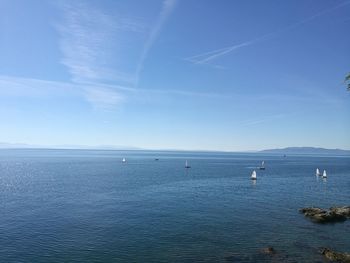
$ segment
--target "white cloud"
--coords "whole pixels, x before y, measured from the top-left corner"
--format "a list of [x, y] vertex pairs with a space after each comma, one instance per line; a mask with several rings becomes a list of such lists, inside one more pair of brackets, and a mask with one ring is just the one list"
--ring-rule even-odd
[[66, 66], [71, 76], [71, 82], [70, 86], [77, 88], [83, 97], [95, 107], [102, 108], [111, 108], [120, 104], [125, 96], [125, 91], [130, 91], [135, 81], [135, 72], [118, 66], [123, 57], [123, 48], [128, 34], [143, 34], [147, 28], [140, 19], [130, 17], [126, 15], [122, 15], [107, 13], [108, 10], [101, 10], [85, 2], [79, 1], [70, 2], [64, 1], [57, 5], [62, 12], [62, 20], [54, 25], [60, 34], [60, 39], [59, 44], [62, 55], [61, 63]]
[[120, 93], [114, 91], [114, 90], [103, 88], [89, 87], [85, 87], [84, 90], [85, 90], [85, 94], [84, 94], [87, 100], [88, 101], [92, 103], [95, 107], [105, 109], [113, 109], [115, 105], [119, 105], [124, 99], [125, 97]]
[[[60, 42], [60, 47], [63, 56], [61, 62], [66, 66], [72, 77], [71, 79], [73, 83], [81, 85], [90, 85], [86, 90], [85, 98], [96, 106], [104, 108], [103, 103], [107, 107], [120, 103], [125, 96], [123, 93], [123, 88], [130, 91], [130, 87], [137, 86], [138, 78], [149, 52], [160, 32], [165, 21], [175, 6], [176, 0], [164, 0], [158, 17], [153, 27], [147, 26], [141, 19], [129, 16], [115, 14], [111, 15], [82, 2], [65, 2], [59, 6], [63, 13], [63, 21], [56, 26], [61, 37]], [[127, 41], [125, 32], [140, 34], [144, 34], [149, 30], [149, 35], [141, 49], [141, 54], [138, 61], [135, 61], [135, 71], [118, 66], [123, 60]]]
[[27, 78], [23, 78], [3, 76], [0, 75], [0, 96], [5, 97], [16, 97], [37, 98], [42, 99], [64, 97], [83, 97], [96, 108], [105, 109], [111, 109], [120, 104], [124, 99], [124, 94], [135, 91], [133, 89], [129, 89], [122, 87], [101, 84], [99, 86], [94, 83], [88, 83], [82, 84], [61, 82]]
[[[139, 18], [132, 15], [132, 10], [126, 14], [118, 14], [116, 10], [99, 9], [93, 6], [94, 2], [70, 1], [63, 0], [54, 4], [61, 12], [61, 19], [55, 21], [54, 26], [59, 34], [59, 46], [62, 56], [60, 61], [67, 69], [71, 76], [70, 80], [65, 82], [6, 76], [0, 76], [0, 96], [8, 96], [38, 98], [50, 98], [60, 96], [75, 96], [79, 98], [83, 98], [97, 108], [111, 109], [121, 104], [131, 93], [135, 96], [143, 96], [144, 91], [137, 92], [134, 87], [137, 86], [138, 76], [151, 48], [155, 42], [167, 18], [175, 6], [176, 0], [165, 0], [161, 2], [162, 6], [153, 26]], [[134, 53], [130, 52], [130, 44], [137, 44]], [[133, 63], [129, 62], [130, 56], [134, 57]], [[146, 91], [150, 95], [156, 91]], [[129, 63], [129, 67], [125, 67], [125, 63]], [[134, 39], [143, 40], [139, 43]], [[161, 94], [161, 90], [155, 93]]]
[[[131, 16], [114, 14], [114, 16], [81, 2], [67, 2], [59, 7], [63, 10], [63, 22], [56, 26], [61, 36], [60, 46], [63, 56], [61, 61], [68, 69], [72, 76], [72, 81], [76, 82], [89, 81], [93, 81], [105, 83], [116, 83], [130, 86], [137, 83], [139, 74], [142, 71], [143, 65], [165, 22], [175, 7], [177, 0], [164, 0], [158, 17], [152, 27], [148, 25], [139, 18]], [[121, 60], [121, 53], [125, 52], [125, 47], [126, 37], [123, 31], [132, 32], [138, 34], [145, 34], [148, 30], [149, 34], [144, 44], [138, 61], [135, 66], [136, 70], [134, 72], [117, 67], [115, 61]]]
[[51, 81], [29, 78], [25, 78], [6, 76], [0, 75], [0, 95], [5, 97], [25, 97], [42, 98], [46, 98], [54, 96], [79, 95], [80, 90], [77, 85], [61, 82]]
[[132, 73], [111, 66], [112, 59], [118, 59], [118, 54], [120, 47], [120, 43], [115, 40], [120, 40], [121, 31], [125, 30], [135, 32], [139, 32], [143, 30], [143, 26], [138, 22], [128, 18], [109, 15], [99, 10], [80, 2], [76, 1], [68, 4], [62, 5], [63, 15], [64, 18], [62, 23], [56, 26], [61, 36], [60, 42], [60, 46], [63, 56], [61, 61], [68, 69], [72, 76], [72, 81], [76, 82], [89, 81], [93, 81], [105, 83], [111, 82], [115, 83], [132, 84], [134, 77]]
[[122, 86], [103, 84], [98, 85], [94, 82], [76, 83], [71, 83], [55, 81], [51, 81], [36, 79], [4, 76], [0, 75], [0, 96], [7, 97], [21, 97], [44, 98], [74, 96], [84, 97], [88, 101], [98, 108], [110, 108], [121, 103], [128, 97], [136, 96], [141, 98], [159, 96], [166, 97], [179, 96], [183, 97], [212, 98], [232, 98], [233, 94], [224, 94], [205, 92], [195, 92], [178, 89], [145, 89], [127, 88]]

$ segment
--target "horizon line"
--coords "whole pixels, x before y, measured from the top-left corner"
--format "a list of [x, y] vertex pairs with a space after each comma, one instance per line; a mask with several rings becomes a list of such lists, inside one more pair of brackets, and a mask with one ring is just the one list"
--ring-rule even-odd
[[[305, 148], [309, 148], [321, 150], [331, 150], [350, 151], [350, 149], [336, 148], [327, 148], [312, 146], [290, 146], [284, 147], [268, 148], [257, 150], [220, 150], [198, 149], [170, 149], [172, 148], [154, 149], [145, 148], [130, 146], [123, 146], [103, 145], [99, 146], [77, 145], [60, 145], [53, 146], [37, 145], [33, 145], [22, 143], [0, 143], [0, 148], [0, 150], [9, 150], [13, 149], [24, 150], [77, 150], [86, 150], [109, 151], [151, 151], [180, 152], [196, 152], [231, 153], [258, 153], [270, 151], [281, 150], [287, 150], [291, 148], [298, 148], [300, 149]], [[5, 144], [3, 147], [1, 144]], [[5, 146], [7, 144], [9, 146]]]

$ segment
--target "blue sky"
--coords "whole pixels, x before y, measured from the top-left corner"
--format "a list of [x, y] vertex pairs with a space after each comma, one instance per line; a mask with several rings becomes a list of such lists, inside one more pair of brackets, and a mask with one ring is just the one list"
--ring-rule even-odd
[[81, 1], [1, 0], [0, 8], [0, 142], [42, 145], [119, 145], [153, 149], [213, 150], [238, 151], [293, 146], [312, 146], [350, 149], [350, 95], [342, 81], [350, 69], [350, 1], [338, 0], [255, 1], [237, 0], [218, 0]]

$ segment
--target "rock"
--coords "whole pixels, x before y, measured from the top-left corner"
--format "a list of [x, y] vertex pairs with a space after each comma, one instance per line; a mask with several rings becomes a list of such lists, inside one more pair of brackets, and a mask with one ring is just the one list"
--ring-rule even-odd
[[312, 218], [315, 222], [322, 223], [338, 222], [345, 221], [346, 219], [346, 217], [333, 212], [327, 212], [325, 213], [315, 214]]
[[308, 207], [310, 208], [303, 208], [299, 210], [302, 213], [307, 216], [311, 216], [317, 214], [325, 212], [326, 211], [320, 208]]
[[329, 260], [333, 262], [350, 263], [350, 254], [348, 253], [342, 253], [334, 251], [328, 248], [322, 248], [321, 250], [321, 254], [323, 255]]
[[270, 247], [266, 247], [259, 250], [258, 253], [253, 254], [250, 261], [248, 262], [261, 262], [280, 263], [296, 263], [298, 262], [290, 258], [289, 257], [288, 255], [280, 251], [276, 251], [273, 247], [269, 246]]
[[272, 247], [268, 247], [261, 249], [261, 253], [268, 255], [274, 255], [276, 254], [276, 250]]
[[299, 210], [302, 213], [307, 217], [308, 217], [313, 221], [317, 223], [329, 223], [340, 222], [345, 221], [349, 216], [350, 218], [350, 207], [333, 207], [328, 210], [326, 210], [319, 208], [310, 207], [308, 208], [303, 208]]
[[346, 206], [342, 207], [332, 207], [331, 206], [330, 211], [335, 213], [349, 218], [350, 216], [350, 206]]

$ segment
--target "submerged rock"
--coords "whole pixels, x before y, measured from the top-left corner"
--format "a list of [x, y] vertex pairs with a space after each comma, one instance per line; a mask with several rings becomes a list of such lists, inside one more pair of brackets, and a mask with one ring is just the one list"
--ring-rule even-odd
[[243, 263], [254, 262], [259, 262], [280, 263], [297, 263], [298, 261], [289, 258], [289, 256], [279, 251], [277, 252], [273, 247], [269, 246], [256, 251], [255, 253], [249, 254], [231, 253], [225, 256], [224, 259], [227, 262]]
[[284, 253], [283, 251], [278, 251], [274, 248], [270, 246], [260, 249], [257, 253], [252, 256], [252, 258], [251, 262], [261, 262], [280, 263], [297, 263], [297, 261], [290, 258], [289, 259], [289, 255]]
[[272, 247], [267, 247], [262, 249], [261, 248], [261, 253], [263, 254], [270, 255], [274, 255], [276, 254], [276, 250]]
[[323, 255], [329, 260], [333, 262], [350, 263], [350, 254], [348, 253], [343, 253], [334, 251], [328, 248], [322, 248], [321, 250], [321, 254]]
[[350, 207], [343, 206], [345, 207], [332, 207], [328, 210], [326, 210], [319, 208], [312, 207], [304, 208], [300, 209], [299, 211], [316, 223], [325, 223], [338, 222], [345, 221], [349, 216], [350, 218]]
[[251, 260], [249, 256], [248, 255], [244, 255], [236, 253], [233, 253], [224, 257], [225, 261], [230, 262], [238, 262], [236, 263], [243, 262], [241, 263], [246, 262], [251, 262]]

